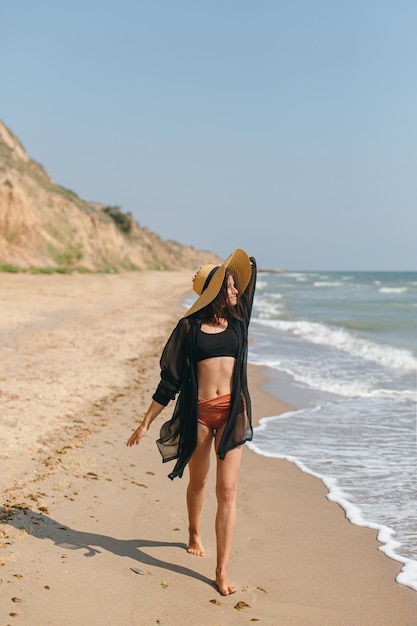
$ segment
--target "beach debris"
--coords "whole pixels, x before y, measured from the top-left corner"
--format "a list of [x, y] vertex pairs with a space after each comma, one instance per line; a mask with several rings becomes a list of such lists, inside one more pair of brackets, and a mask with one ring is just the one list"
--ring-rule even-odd
[[46, 590], [50, 590], [50, 586], [49, 585], [45, 585], [44, 588]]
[[26, 497], [35, 502], [37, 502], [41, 497], [45, 497], [47, 495], [43, 492], [39, 492], [41, 491], [34, 493], [28, 493]]
[[24, 601], [20, 598], [16, 597], [12, 597], [12, 602], [17, 603]]
[[161, 581], [161, 587], [164, 589], [168, 589], [169, 586], [168, 583], [167, 583], [163, 581], [162, 583]]
[[141, 487], [148, 489], [148, 486], [146, 484], [140, 483], [137, 482], [132, 480], [131, 483], [131, 484]]
[[13, 578], [14, 577], [18, 579], [22, 579], [23, 577], [23, 575], [19, 574], [13, 574]]
[[215, 598], [216, 599], [211, 599], [209, 602], [218, 606], [222, 606], [225, 604], [223, 603], [219, 600]]
[[98, 476], [95, 472], [87, 472], [85, 476], [83, 477], [88, 478], [95, 480], [98, 480], [99, 477]]
[[251, 608], [250, 605], [243, 601], [240, 601], [233, 607], [237, 610], [242, 610], [245, 608]]
[[154, 475], [156, 474], [152, 471], [146, 471], [146, 474], [150, 475]]
[[142, 569], [137, 567], [133, 567], [129, 568], [135, 573], [140, 575], [144, 575], [146, 573], [145, 570]]
[[17, 617], [18, 615], [18, 613], [12, 612], [10, 612], [9, 615], [11, 617]]

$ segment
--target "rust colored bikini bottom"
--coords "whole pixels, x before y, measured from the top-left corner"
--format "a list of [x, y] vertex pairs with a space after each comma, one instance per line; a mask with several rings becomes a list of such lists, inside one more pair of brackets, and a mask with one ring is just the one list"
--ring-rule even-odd
[[231, 393], [223, 396], [213, 398], [209, 400], [205, 400], [201, 398], [198, 398], [198, 422], [212, 429], [217, 430], [223, 426], [227, 421], [229, 416], [230, 411]]

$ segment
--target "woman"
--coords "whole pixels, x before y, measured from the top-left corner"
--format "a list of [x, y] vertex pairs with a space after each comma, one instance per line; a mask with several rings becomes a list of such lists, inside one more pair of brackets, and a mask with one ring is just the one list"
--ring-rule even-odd
[[215, 582], [222, 596], [233, 593], [238, 589], [228, 581], [228, 567], [236, 518], [236, 500], [238, 476], [242, 452], [242, 444], [252, 438], [251, 409], [246, 370], [248, 343], [248, 331], [256, 280], [256, 262], [241, 249], [236, 249], [221, 266], [203, 265], [193, 279], [193, 289], [199, 296], [174, 329], [161, 355], [161, 379], [142, 422], [128, 440], [127, 445], [138, 444], [162, 409], [178, 395], [172, 418], [162, 426], [157, 444], [164, 462], [176, 459], [175, 467], [169, 475], [171, 479], [182, 476], [185, 466], [189, 465], [189, 482], [187, 490], [187, 505], [189, 521], [189, 536], [188, 553], [205, 556], [200, 533], [200, 517], [209, 470], [211, 445], [213, 440], [217, 456], [216, 493], [218, 505], [215, 524], [217, 545], [217, 562]]

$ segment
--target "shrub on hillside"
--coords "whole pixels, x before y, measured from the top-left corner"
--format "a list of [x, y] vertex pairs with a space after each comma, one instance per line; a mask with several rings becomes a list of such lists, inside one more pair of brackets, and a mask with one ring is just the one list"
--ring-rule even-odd
[[120, 206], [108, 206], [104, 208], [103, 207], [103, 211], [112, 218], [115, 223], [117, 227], [122, 233], [127, 234], [131, 232], [133, 220], [131, 213], [123, 213]]

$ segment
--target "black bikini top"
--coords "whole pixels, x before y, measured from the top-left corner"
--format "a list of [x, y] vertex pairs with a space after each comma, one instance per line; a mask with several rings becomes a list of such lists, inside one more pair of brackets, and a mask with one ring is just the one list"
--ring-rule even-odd
[[225, 330], [218, 333], [207, 333], [201, 330], [201, 326], [197, 337], [196, 352], [196, 358], [197, 362], [207, 359], [216, 357], [225, 356], [237, 357], [238, 347], [238, 338], [235, 332], [229, 323]]

